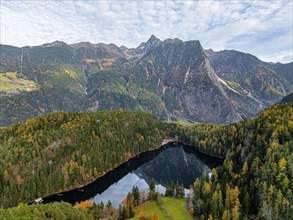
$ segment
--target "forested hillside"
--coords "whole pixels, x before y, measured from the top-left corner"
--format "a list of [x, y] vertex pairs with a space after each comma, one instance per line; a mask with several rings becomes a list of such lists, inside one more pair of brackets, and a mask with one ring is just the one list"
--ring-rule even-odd
[[139, 152], [154, 148], [159, 146], [164, 136], [163, 128], [164, 124], [148, 113], [120, 111], [102, 111], [94, 113], [53, 113], [36, 118], [29, 119], [23, 123], [17, 124], [0, 130], [0, 206], [5, 207], [9, 207], [14, 206], [21, 202], [28, 202], [36, 198], [73, 188], [91, 181], [118, 165], [125, 161], [132, 156]]
[[223, 166], [213, 170], [212, 175], [212, 179], [204, 175], [194, 182], [194, 190], [193, 205], [190, 209], [193, 213], [196, 219], [247, 219], [251, 218], [266, 219], [288, 219], [293, 216], [292, 198], [293, 186], [293, 172], [293, 103], [278, 104], [260, 113], [256, 118], [242, 121], [232, 125], [219, 127], [202, 125], [196, 127], [205, 128], [203, 132], [199, 131], [199, 136], [202, 135], [202, 138], [195, 137], [195, 141], [212, 153], [221, 154], [227, 152]]
[[4, 207], [10, 207], [51, 193], [69, 189], [88, 182], [100, 176], [137, 153], [159, 146], [164, 137], [176, 137], [180, 140], [192, 144], [202, 152], [219, 157], [225, 157], [224, 166], [213, 169], [211, 179], [206, 174], [194, 182], [192, 205], [188, 207], [196, 219], [247, 219], [251, 218], [268, 219], [286, 219], [293, 215], [292, 208], [292, 198], [293, 184], [291, 180], [293, 176], [293, 103], [275, 105], [259, 114], [254, 118], [226, 126], [203, 124], [188, 126], [160, 122], [153, 116], [147, 113], [116, 111], [105, 111], [93, 113], [55, 113], [28, 120], [24, 123], [14, 125], [0, 130], [1, 151], [0, 170], [0, 183], [1, 191], [0, 204]]

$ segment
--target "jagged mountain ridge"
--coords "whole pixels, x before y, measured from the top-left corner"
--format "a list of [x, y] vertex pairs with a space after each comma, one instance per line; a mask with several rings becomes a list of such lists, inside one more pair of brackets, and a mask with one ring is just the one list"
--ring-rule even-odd
[[184, 42], [178, 39], [169, 39], [162, 41], [153, 35], [150, 39], [136, 48], [119, 47], [113, 44], [92, 44], [88, 42], [83, 42], [69, 45], [63, 42], [57, 41], [39, 46], [18, 48], [1, 44], [1, 61], [0, 70], [1, 74], [0, 101], [0, 127], [21, 121], [27, 118], [54, 111], [93, 111], [105, 109], [133, 109], [152, 112], [164, 120], [182, 119], [202, 122], [219, 123], [229, 123], [237, 121], [242, 118], [251, 117], [264, 108], [271, 105], [293, 90], [292, 79], [292, 64], [273, 64], [262, 62], [252, 55], [234, 51], [227, 51], [215, 52], [211, 50], [204, 50], [199, 41], [192, 41]]

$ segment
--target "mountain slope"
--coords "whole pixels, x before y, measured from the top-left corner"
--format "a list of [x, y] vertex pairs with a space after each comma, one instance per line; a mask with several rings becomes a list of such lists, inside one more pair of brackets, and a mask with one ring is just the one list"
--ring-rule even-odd
[[293, 132], [292, 119], [293, 107], [292, 103], [275, 105], [259, 114], [255, 118], [241, 121], [227, 126], [203, 124], [193, 126], [183, 127], [162, 123], [149, 114], [144, 113], [117, 111], [108, 111], [92, 113], [53, 113], [29, 120], [0, 130], [0, 174], [0, 182], [1, 192], [0, 203], [7, 207], [14, 206], [21, 201], [28, 201], [55, 191], [63, 190], [83, 184], [99, 176], [136, 153], [159, 145], [165, 135], [176, 136], [187, 142], [195, 141], [195, 146], [204, 152], [210, 154], [224, 152], [225, 160], [223, 166], [213, 170], [211, 179], [206, 175], [195, 181], [194, 186], [193, 204], [194, 216], [199, 219], [202, 215], [206, 218], [210, 215], [215, 219], [231, 215], [242, 218], [268, 218], [272, 216], [284, 219], [292, 214], [290, 207], [293, 187], [290, 181], [292, 177], [292, 166]]
[[[168, 115], [168, 118], [182, 118], [192, 120], [221, 123], [222, 121], [229, 122], [239, 119], [233, 106], [225, 95], [223, 88], [213, 70], [210, 66], [207, 58], [199, 42], [195, 41], [183, 42], [177, 38], [173, 40], [169, 39], [158, 44], [142, 57], [138, 60], [129, 73], [128, 89], [140, 102], [148, 104], [148, 98], [157, 103], [156, 108]], [[153, 105], [148, 105], [150, 109]]]
[[290, 219], [293, 213], [291, 208], [293, 187], [292, 183], [293, 153], [293, 103], [287, 103], [285, 104], [277, 104], [261, 112], [254, 118], [241, 121], [237, 123], [226, 126], [199, 125], [192, 127], [182, 128], [181, 135], [186, 141], [191, 143], [209, 154], [220, 154], [224, 151], [225, 160], [222, 166], [212, 170], [212, 175], [210, 178], [206, 175], [202, 176], [194, 182], [194, 193], [190, 207], [193, 212], [195, 219], [205, 219], [209, 218], [218, 219], [228, 219], [232, 217], [238, 219]]
[[98, 111], [100, 112], [76, 113], [52, 113], [35, 118], [29, 119], [22, 123], [7, 127], [0, 130], [0, 206], [9, 207], [14, 206], [21, 202], [28, 202], [39, 197], [67, 190], [89, 182], [95, 179], [124, 162], [132, 156], [140, 152], [159, 147], [164, 137], [165, 125], [152, 115], [148, 113], [117, 111]]
[[292, 91], [293, 69], [293, 63], [283, 64], [278, 63], [276, 64], [266, 63], [260, 60], [255, 56], [232, 50], [227, 50], [216, 52], [210, 50], [206, 51], [212, 66], [217, 74], [231, 87], [238, 92], [243, 94], [250, 98], [249, 102], [253, 101], [257, 104], [256, 108], [258, 111], [265, 107], [269, 106], [278, 101], [284, 96]]
[[1, 81], [0, 88], [0, 126], [4, 126], [46, 113], [57, 111], [92, 111], [108, 109], [132, 109], [151, 112], [163, 119], [174, 120], [178, 119], [214, 123], [231, 123], [254, 115], [262, 109], [271, 105], [293, 90], [292, 80], [293, 64], [272, 64], [263, 62], [251, 55], [235, 51], [229, 51], [215, 52], [211, 50], [204, 51], [199, 41], [182, 42], [178, 39], [170, 39], [162, 41], [152, 35], [148, 41], [142, 43], [136, 48], [117, 47], [113, 44], [93, 44], [85, 42], [69, 45], [63, 42], [57, 41], [39, 46], [19, 48], [0, 44], [1, 61], [0, 70]]
[[17, 89], [12, 91], [5, 82], [1, 84], [0, 94], [0, 112], [1, 126], [21, 121], [29, 117], [33, 117], [42, 114], [60, 110], [67, 111], [74, 111], [81, 103], [85, 96], [83, 86], [85, 83], [83, 76], [83, 72], [78, 66], [71, 65], [77, 61], [72, 59], [73, 49], [66, 44], [61, 42], [56, 42], [52, 44], [36, 47], [13, 48], [1, 45], [1, 75], [6, 75], [11, 71], [15, 76], [12, 80], [13, 87], [19, 87], [21, 80], [33, 82], [36, 86], [35, 90], [28, 89], [23, 90]]

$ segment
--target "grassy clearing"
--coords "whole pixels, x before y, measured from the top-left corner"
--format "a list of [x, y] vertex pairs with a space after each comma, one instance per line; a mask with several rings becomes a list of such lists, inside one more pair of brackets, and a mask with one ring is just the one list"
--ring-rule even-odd
[[200, 124], [199, 122], [193, 122], [181, 120], [177, 120], [179, 121], [172, 121], [167, 123], [172, 123], [177, 124], [183, 126], [192, 126]]
[[15, 72], [8, 72], [4, 73], [0, 73], [0, 92], [3, 92], [7, 94], [15, 94], [20, 92], [21, 91], [26, 91], [28, 92], [33, 91], [39, 89], [39, 87], [35, 82], [21, 77], [21, 75], [20, 75]]
[[189, 214], [186, 210], [184, 206], [185, 206], [186, 200], [185, 198], [177, 198], [179, 199], [171, 198], [163, 198], [163, 202], [168, 213], [172, 218], [173, 219], [179, 220], [182, 219], [192, 219]]
[[157, 201], [149, 201], [145, 203], [137, 208], [136, 207], [135, 213], [135, 217], [131, 219], [135, 220], [139, 220], [139, 214], [140, 210], [142, 210], [144, 214], [144, 216], [150, 219], [152, 219], [153, 214], [156, 213], [158, 217], [158, 219], [168, 219], [168, 217], [165, 211], [165, 210], [162, 209]]
[[159, 220], [163, 219], [184, 220], [190, 220], [192, 219], [189, 214], [186, 210], [184, 206], [186, 202], [186, 198], [179, 198], [181, 199], [175, 198], [162, 198], [162, 202], [161, 205], [156, 201], [149, 201], [138, 207], [135, 211], [136, 215], [135, 216], [132, 220], [138, 220], [139, 218], [139, 214], [140, 210], [142, 210], [146, 218], [151, 219], [155, 212], [157, 215]]

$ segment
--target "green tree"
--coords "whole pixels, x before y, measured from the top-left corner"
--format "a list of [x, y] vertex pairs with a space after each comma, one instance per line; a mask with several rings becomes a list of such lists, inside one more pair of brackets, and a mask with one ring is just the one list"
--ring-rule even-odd
[[149, 185], [149, 189], [150, 193], [149, 191], [149, 196], [151, 200], [154, 199], [155, 199], [155, 180], [152, 178]]
[[220, 217], [219, 199], [219, 195], [217, 191], [215, 191], [212, 196], [211, 201], [211, 211], [212, 215], [215, 219], [219, 219]]
[[138, 187], [136, 186], [134, 187], [133, 185], [132, 194], [134, 198], [134, 205], [137, 206], [139, 205], [140, 201], [140, 195]]
[[232, 220], [239, 220], [240, 218], [239, 206], [234, 206], [232, 209]]
[[231, 220], [231, 216], [229, 208], [228, 210], [224, 210], [224, 212], [221, 219], [224, 220]]
[[151, 191], [155, 191], [155, 180], [152, 178], [150, 182], [149, 189]]

